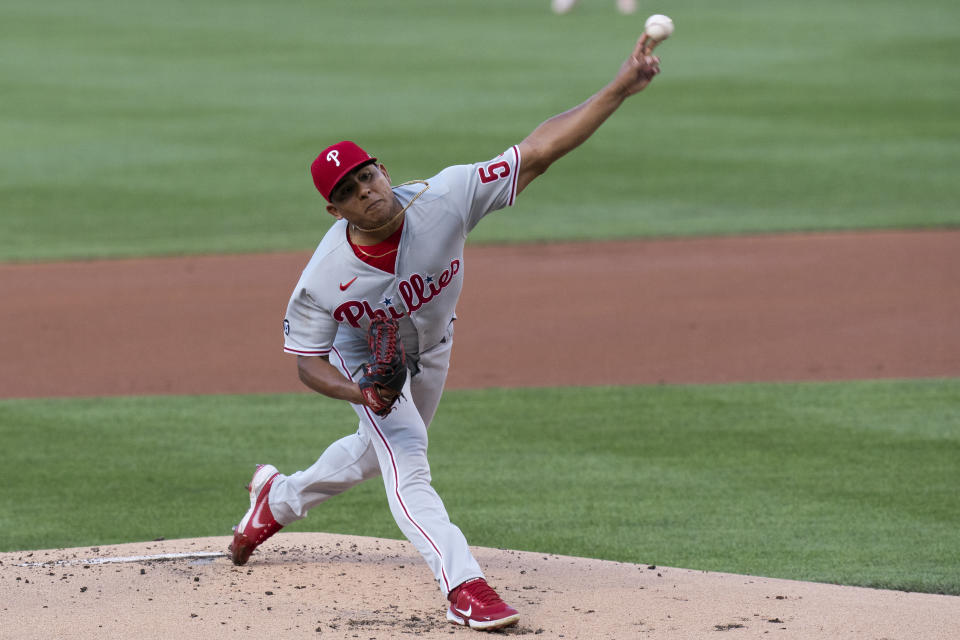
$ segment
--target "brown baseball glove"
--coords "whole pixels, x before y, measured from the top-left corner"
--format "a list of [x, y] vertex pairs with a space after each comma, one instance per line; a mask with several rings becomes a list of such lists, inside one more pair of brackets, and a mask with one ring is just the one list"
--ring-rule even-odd
[[372, 321], [368, 331], [368, 342], [371, 353], [369, 360], [363, 365], [363, 374], [358, 383], [366, 405], [379, 416], [384, 417], [388, 415], [397, 401], [402, 395], [402, 391], [407, 375], [405, 352], [399, 337], [399, 326], [396, 320], [379, 316]]

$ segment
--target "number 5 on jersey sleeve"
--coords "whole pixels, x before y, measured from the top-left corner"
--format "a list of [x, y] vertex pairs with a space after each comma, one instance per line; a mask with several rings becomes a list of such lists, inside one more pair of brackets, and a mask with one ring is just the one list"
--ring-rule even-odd
[[510, 176], [511, 170], [509, 164], [505, 161], [500, 161], [488, 165], [484, 167], [478, 167], [478, 172], [480, 180], [484, 185]]

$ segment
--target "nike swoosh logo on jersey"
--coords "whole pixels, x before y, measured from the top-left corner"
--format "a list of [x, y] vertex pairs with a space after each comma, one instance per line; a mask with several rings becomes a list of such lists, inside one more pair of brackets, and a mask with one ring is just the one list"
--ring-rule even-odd
[[340, 283], [340, 290], [342, 291], [346, 291], [353, 283], [358, 277], [359, 276], [355, 276], [354, 278], [349, 281], [345, 284], [344, 283]]
[[455, 611], [466, 618], [470, 618], [472, 611], [472, 603], [469, 608], [465, 611], [458, 608], [454, 606]]

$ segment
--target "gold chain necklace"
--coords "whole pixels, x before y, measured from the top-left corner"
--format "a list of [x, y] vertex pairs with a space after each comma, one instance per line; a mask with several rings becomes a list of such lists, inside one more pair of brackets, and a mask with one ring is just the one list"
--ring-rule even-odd
[[375, 255], [368, 253], [362, 249], [359, 245], [353, 244], [354, 248], [365, 256], [373, 259], [380, 258], [387, 256], [398, 251], [398, 247], [379, 255]]
[[[371, 229], [365, 229], [352, 225], [356, 229], [365, 232], [373, 232], [381, 229], [389, 225], [407, 210], [429, 187], [428, 182], [421, 180], [415, 180], [409, 182], [403, 183], [397, 186], [404, 186], [415, 183], [424, 184], [424, 188], [420, 191], [394, 216], [384, 224], [378, 227]], [[397, 247], [382, 254], [376, 255], [371, 254], [363, 250], [360, 245], [354, 244], [352, 245], [362, 254], [372, 259], [382, 258], [398, 251]]]

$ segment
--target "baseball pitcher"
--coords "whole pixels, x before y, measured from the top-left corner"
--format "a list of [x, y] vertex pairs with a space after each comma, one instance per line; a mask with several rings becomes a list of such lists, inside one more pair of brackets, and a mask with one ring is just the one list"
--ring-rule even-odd
[[558, 159], [581, 144], [630, 96], [643, 90], [659, 72], [659, 58], [652, 55], [652, 44], [644, 34], [611, 82], [583, 103], [540, 124], [525, 139], [490, 160], [446, 168], [427, 180], [392, 186], [387, 167], [350, 140], [328, 146], [313, 160], [311, 171], [315, 187], [326, 200], [326, 210], [337, 220], [320, 242], [291, 294], [283, 326], [285, 351], [296, 356], [299, 377], [306, 386], [326, 396], [350, 402], [359, 418], [359, 430], [331, 444], [310, 468], [286, 476], [270, 465], [258, 465], [249, 486], [250, 508], [235, 528], [230, 551], [234, 563], [244, 565], [256, 548], [285, 525], [305, 517], [310, 509], [371, 477], [382, 476], [391, 511], [402, 532], [419, 550], [448, 600], [447, 618], [454, 623], [488, 631], [517, 623], [519, 616], [486, 582], [461, 530], [449, 520], [442, 500], [432, 486], [427, 453], [427, 432], [443, 391], [453, 343], [455, 309], [465, 278], [464, 243], [470, 231], [490, 212], [513, 205], [519, 193]]

